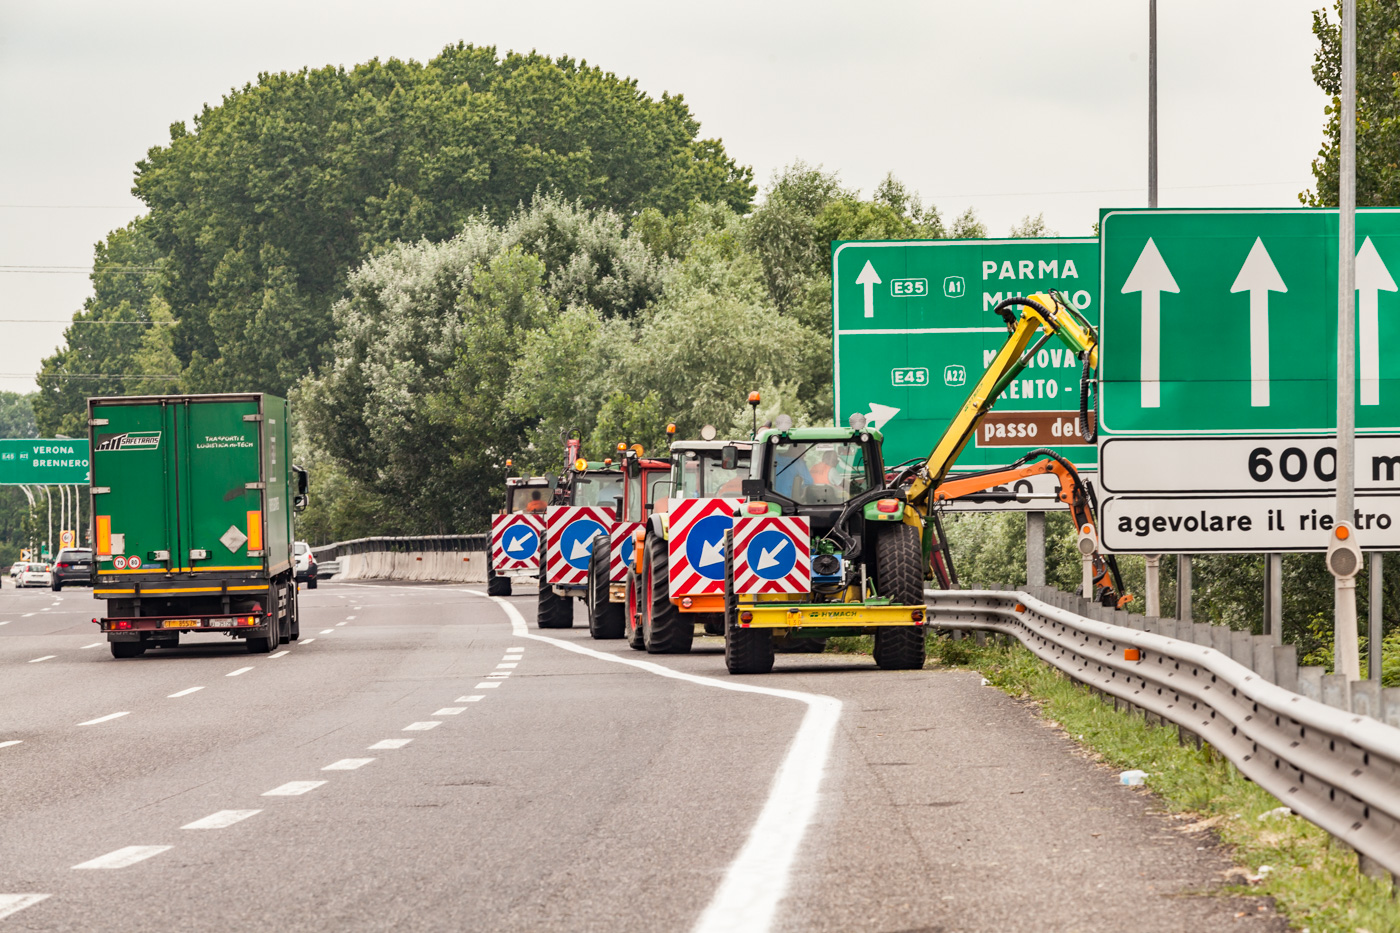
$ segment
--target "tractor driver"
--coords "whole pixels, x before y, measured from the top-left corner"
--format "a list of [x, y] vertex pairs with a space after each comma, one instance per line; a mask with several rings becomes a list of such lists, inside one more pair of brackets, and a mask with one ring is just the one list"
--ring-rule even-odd
[[813, 484], [813, 478], [806, 462], [805, 456], [811, 449], [813, 445], [809, 443], [804, 445], [780, 444], [775, 452], [775, 469], [773, 487], [776, 492], [796, 501], [802, 501], [802, 492]]
[[531, 492], [530, 500], [526, 503], [525, 510], [528, 513], [538, 513], [543, 512], [547, 509], [548, 505], [543, 499], [541, 490], [536, 489]]

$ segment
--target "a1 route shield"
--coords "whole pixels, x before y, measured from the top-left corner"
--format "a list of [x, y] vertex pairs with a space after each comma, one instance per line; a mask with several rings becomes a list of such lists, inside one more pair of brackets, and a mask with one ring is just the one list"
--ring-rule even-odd
[[811, 591], [810, 527], [807, 519], [798, 517], [764, 516], [745, 516], [736, 520], [734, 528], [734, 574], [735, 592], [742, 595], [777, 593], [805, 594]]
[[613, 522], [611, 510], [605, 507], [561, 507], [553, 506], [549, 509], [546, 524], [546, 554], [548, 583], [559, 585], [583, 585], [586, 581], [593, 538], [600, 534], [608, 534]]
[[[1099, 260], [1097, 239], [1011, 239], [1007, 240], [851, 241], [832, 246], [835, 412], [839, 425], [858, 411], [883, 432], [886, 464], [927, 455], [1007, 337], [1007, 327], [992, 309], [1005, 298], [1056, 289], [1092, 322], [1098, 319]], [[1077, 436], [1081, 362], [1052, 337], [1008, 388], [953, 468], [959, 472], [1008, 464], [1035, 447], [1053, 447], [1081, 468], [1097, 463], [1097, 450]]]

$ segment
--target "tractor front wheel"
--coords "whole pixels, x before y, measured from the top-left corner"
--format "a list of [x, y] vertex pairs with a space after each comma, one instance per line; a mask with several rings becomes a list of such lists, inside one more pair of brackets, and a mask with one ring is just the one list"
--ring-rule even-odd
[[[921, 560], [922, 554], [919, 534], [913, 526], [901, 523], [888, 525], [879, 529], [875, 541], [876, 584], [878, 593], [899, 605], [924, 605]], [[874, 658], [879, 668], [889, 670], [917, 670], [924, 666], [926, 655], [925, 630], [923, 626], [877, 627], [874, 637]]]
[[627, 587], [624, 617], [624, 635], [629, 646], [635, 650], [644, 650], [642, 611], [640, 593], [640, 575], [629, 568], [627, 572]]
[[774, 662], [774, 653], [771, 630], [744, 628], [739, 625], [737, 595], [735, 591], [732, 530], [725, 533], [724, 546], [725, 561], [724, 588], [724, 614], [725, 660], [729, 674], [765, 674], [771, 672]]
[[573, 606], [572, 599], [556, 594], [548, 581], [548, 574], [545, 559], [545, 549], [542, 541], [540, 552], [540, 571], [538, 597], [537, 626], [541, 629], [572, 628], [573, 623]]
[[610, 538], [600, 534], [593, 539], [588, 572], [588, 613], [590, 634], [595, 639], [613, 639], [622, 637], [624, 632], [623, 605], [610, 602]]
[[694, 624], [690, 618], [682, 614], [670, 600], [668, 566], [669, 562], [667, 544], [659, 535], [649, 537], [643, 572], [643, 596], [648, 597], [644, 612], [643, 636], [646, 652], [654, 654], [688, 653], [693, 646]]

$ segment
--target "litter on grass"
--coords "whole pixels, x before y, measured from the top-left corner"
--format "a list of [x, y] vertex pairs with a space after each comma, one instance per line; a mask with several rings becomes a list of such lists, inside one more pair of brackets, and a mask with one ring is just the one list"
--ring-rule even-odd
[[1140, 785], [1144, 784], [1147, 772], [1140, 770], [1129, 770], [1120, 773], [1120, 782], [1124, 785]]

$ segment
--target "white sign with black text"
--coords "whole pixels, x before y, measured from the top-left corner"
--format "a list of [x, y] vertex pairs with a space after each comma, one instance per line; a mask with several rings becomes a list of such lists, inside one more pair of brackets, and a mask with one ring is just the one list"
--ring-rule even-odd
[[[1109, 438], [1100, 445], [1100, 470], [1104, 491], [1114, 493], [1288, 493], [1334, 490], [1336, 477], [1335, 436], [1256, 436], [1252, 437], [1189, 438]], [[1355, 439], [1355, 488], [1359, 491], [1400, 491], [1400, 435], [1361, 435]]]
[[[1134, 553], [1277, 552], [1326, 551], [1334, 520], [1336, 497], [1322, 494], [1291, 496], [1112, 496], [1103, 500], [1100, 513], [1100, 539], [1108, 551]], [[1365, 550], [1400, 550], [1400, 494], [1358, 494], [1353, 519], [1358, 544]]]

